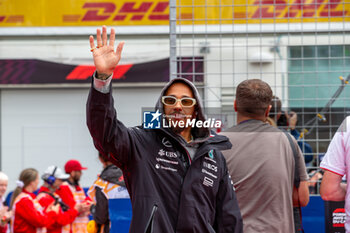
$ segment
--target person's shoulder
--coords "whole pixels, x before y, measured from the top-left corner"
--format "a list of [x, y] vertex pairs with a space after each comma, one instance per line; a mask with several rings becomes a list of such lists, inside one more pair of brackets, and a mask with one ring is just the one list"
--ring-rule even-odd
[[218, 134], [216, 132], [212, 131], [211, 130], [210, 135], [208, 139], [208, 142], [210, 146], [209, 148], [212, 149], [226, 150], [231, 148], [232, 146], [232, 145], [230, 141], [228, 136], [227, 138], [227, 135], [221, 134], [222, 133]]
[[20, 205], [25, 204], [31, 202], [33, 202], [33, 198], [28, 194], [27, 194], [23, 193], [25, 194], [21, 194], [16, 198], [18, 199], [14, 202], [17, 202], [17, 205]]
[[[350, 135], [350, 116], [347, 116], [342, 122], [338, 128], [336, 132], [337, 133], [339, 133], [344, 136], [345, 135]], [[333, 139], [334, 141], [334, 138]]]
[[342, 124], [343, 126], [343, 130], [349, 134], [350, 130], [350, 116], [347, 116]]
[[148, 129], [143, 127], [143, 125], [138, 125], [140, 126], [129, 127], [128, 129], [132, 136], [133, 137], [138, 140], [141, 141], [147, 140], [149, 139], [153, 139], [159, 132], [159, 130], [157, 129]]
[[72, 190], [70, 186], [67, 182], [65, 182], [61, 185], [60, 185], [59, 189], [56, 190], [56, 192], [59, 196], [60, 195], [64, 193], [72, 193]]
[[239, 125], [235, 125], [231, 127], [226, 129], [218, 134], [223, 135], [227, 136], [231, 133], [233, 132], [237, 132], [238, 128]]
[[140, 136], [148, 135], [146, 136], [148, 136], [152, 134], [157, 134], [158, 131], [159, 133], [159, 129], [148, 128], [144, 128], [143, 125], [137, 125], [139, 126], [128, 127], [128, 130], [134, 134]]
[[279, 133], [283, 132], [279, 129], [264, 122], [256, 120], [252, 120], [247, 122], [239, 124], [225, 130], [224, 132], [220, 133], [220, 134], [228, 136], [234, 135], [232, 134], [236, 133], [240, 133], [244, 132], [249, 133], [255, 132], [257, 133], [270, 132]]

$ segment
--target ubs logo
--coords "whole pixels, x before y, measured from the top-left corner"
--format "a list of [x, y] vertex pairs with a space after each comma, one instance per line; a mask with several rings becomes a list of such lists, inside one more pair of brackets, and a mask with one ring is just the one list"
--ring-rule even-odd
[[165, 156], [169, 158], [176, 158], [178, 157], [176, 153], [175, 152], [167, 151], [166, 151], [162, 149], [160, 149], [158, 153], [159, 156]]

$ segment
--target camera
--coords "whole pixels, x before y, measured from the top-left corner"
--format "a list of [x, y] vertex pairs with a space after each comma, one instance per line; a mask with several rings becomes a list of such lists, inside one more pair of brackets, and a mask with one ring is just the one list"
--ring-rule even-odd
[[60, 198], [55, 198], [55, 202], [54, 205], [59, 204], [63, 212], [67, 211], [69, 208], [69, 206], [63, 202]]
[[[288, 120], [285, 114], [281, 114], [281, 115], [277, 122], [277, 126], [288, 126]], [[290, 113], [286, 113], [289, 115], [290, 115]]]

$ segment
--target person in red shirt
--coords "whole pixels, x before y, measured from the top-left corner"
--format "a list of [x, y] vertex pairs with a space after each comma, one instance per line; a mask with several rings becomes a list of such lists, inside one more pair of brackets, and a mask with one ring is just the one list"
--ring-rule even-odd
[[51, 205], [45, 210], [39, 203], [36, 199], [36, 197], [33, 192], [37, 189], [39, 181], [38, 171], [32, 168], [27, 168], [22, 171], [19, 178], [17, 182], [17, 188], [14, 190], [11, 201], [10, 208], [13, 212], [11, 228], [11, 233], [34, 233], [45, 232], [46, 227], [52, 225], [56, 219], [57, 214], [59, 209], [59, 204]]
[[88, 169], [83, 167], [79, 161], [75, 160], [69, 160], [65, 165], [65, 172], [70, 175], [66, 182], [64, 182], [56, 192], [60, 197], [70, 208], [74, 208], [77, 203], [82, 203], [83, 207], [83, 211], [75, 219], [71, 226], [72, 233], [87, 233], [87, 225], [89, 221], [88, 214], [89, 216], [89, 210], [92, 202], [90, 198], [86, 196], [85, 192], [79, 184], [80, 179], [82, 174], [82, 170]]
[[84, 211], [84, 207], [82, 203], [75, 204], [74, 208], [70, 208], [67, 204], [64, 203], [55, 191], [62, 185], [63, 181], [69, 177], [69, 175], [63, 173], [63, 172], [59, 167], [55, 166], [49, 166], [46, 170], [42, 176], [44, 183], [40, 188], [37, 198], [39, 202], [45, 209], [54, 203], [59, 203], [60, 207], [57, 215], [56, 220], [53, 224], [47, 227], [47, 233], [71, 233], [71, 225], [75, 219], [80, 213]]

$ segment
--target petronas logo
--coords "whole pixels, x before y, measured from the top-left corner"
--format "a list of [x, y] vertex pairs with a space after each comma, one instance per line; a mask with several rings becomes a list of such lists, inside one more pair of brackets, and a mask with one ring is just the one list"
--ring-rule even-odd
[[210, 150], [208, 153], [209, 157], [212, 159], [214, 159], [214, 154], [213, 150]]

